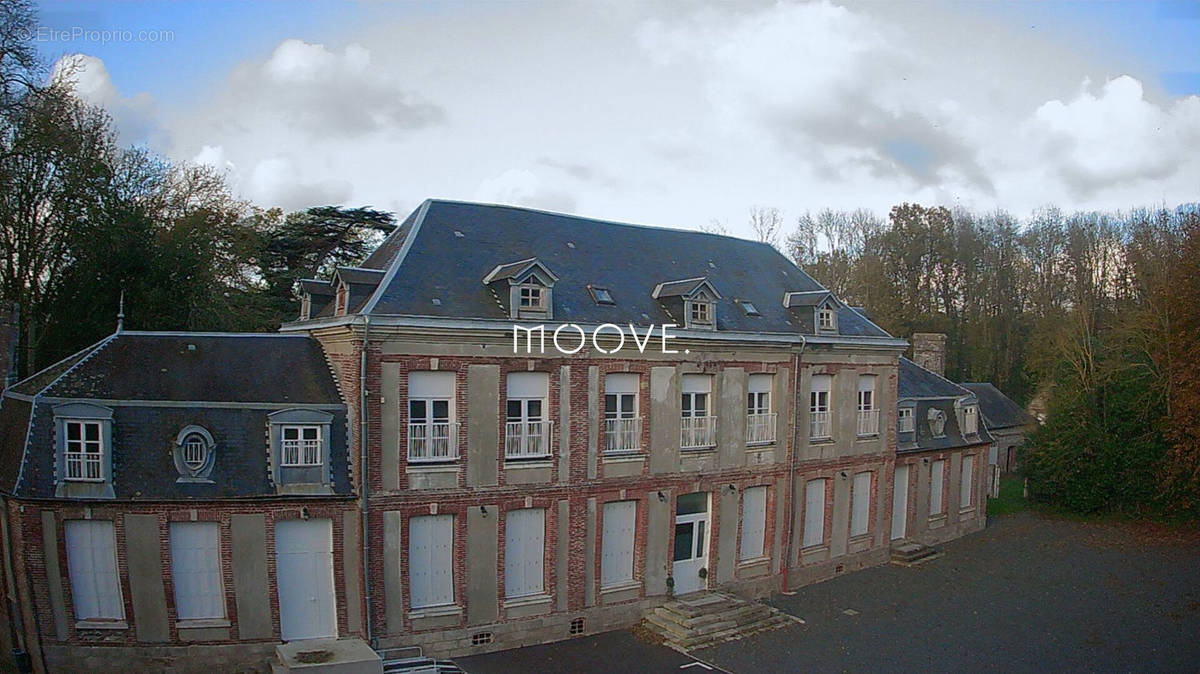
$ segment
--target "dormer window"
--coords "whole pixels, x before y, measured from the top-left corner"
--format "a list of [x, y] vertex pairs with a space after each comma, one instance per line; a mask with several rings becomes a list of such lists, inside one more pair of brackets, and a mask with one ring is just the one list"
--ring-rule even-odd
[[193, 433], [186, 438], [183, 444], [183, 460], [186, 466], [193, 470], [199, 469], [204, 463], [207, 457], [207, 445], [200, 435]]
[[752, 302], [743, 300], [739, 302], [743, 309], [748, 316], [760, 316], [760, 313]]
[[114, 498], [112, 480], [112, 441], [113, 409], [88, 403], [63, 403], [53, 408], [55, 426], [56, 452], [57, 497], [100, 498]]
[[686, 328], [693, 329], [714, 330], [716, 326], [715, 303], [722, 297], [705, 276], [676, 281], [671, 281], [658, 284], [652, 293], [652, 297], [660, 302], [669, 314], [679, 317], [681, 311]]
[[335, 299], [335, 315], [342, 316], [347, 313], [348, 295], [348, 288], [346, 284], [340, 283], [337, 287]]
[[271, 413], [268, 417], [270, 427], [272, 478], [279, 493], [326, 493], [331, 490], [330, 456], [334, 415], [328, 412], [312, 409], [288, 409]]
[[66, 441], [64, 455], [66, 468], [64, 479], [74, 481], [87, 481], [98, 482], [104, 480], [103, 468], [104, 450], [101, 422], [70, 419], [63, 422], [66, 435]]
[[322, 465], [322, 441], [321, 426], [309, 425], [301, 426], [294, 426], [282, 426], [281, 431], [281, 449], [282, 457], [280, 465], [284, 467], [297, 467], [318, 466]]
[[498, 265], [484, 277], [483, 282], [494, 294], [498, 302], [508, 307], [511, 318], [529, 318], [540, 319], [553, 318], [553, 304], [552, 289], [559, 278], [536, 258], [529, 258], [521, 261]]
[[519, 286], [519, 311], [541, 312], [545, 312], [545, 289], [541, 286], [535, 283], [524, 283]]
[[904, 433], [913, 432], [915, 427], [914, 424], [913, 408], [909, 407], [903, 407], [898, 409], [898, 432]]
[[928, 420], [932, 437], [945, 437], [945, 432], [946, 416], [945, 412], [939, 409], [930, 409], [928, 415]]
[[711, 325], [712, 321], [712, 303], [701, 301], [691, 301], [689, 318], [690, 320], [690, 325]]
[[197, 425], [188, 425], [177, 434], [174, 449], [175, 466], [180, 475], [176, 482], [183, 483], [211, 483], [210, 477], [215, 461], [215, 443], [211, 434], [205, 429]]
[[964, 419], [964, 433], [968, 435], [973, 435], [978, 433], [978, 408], [972, 404], [964, 407], [963, 411]]
[[818, 331], [825, 332], [832, 332], [837, 330], [837, 320], [835, 308], [832, 304], [828, 302], [819, 306], [817, 313], [817, 323]]

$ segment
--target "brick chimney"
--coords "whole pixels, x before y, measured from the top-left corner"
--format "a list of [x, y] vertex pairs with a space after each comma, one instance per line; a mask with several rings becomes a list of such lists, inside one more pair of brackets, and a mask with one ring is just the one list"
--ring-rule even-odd
[[913, 361], [919, 365], [941, 376], [945, 376], [946, 352], [946, 345], [947, 335], [940, 333], [914, 333], [912, 337]]

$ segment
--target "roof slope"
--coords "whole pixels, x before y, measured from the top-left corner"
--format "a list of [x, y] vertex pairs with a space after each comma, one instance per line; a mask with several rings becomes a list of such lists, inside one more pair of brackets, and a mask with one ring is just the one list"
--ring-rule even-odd
[[970, 391], [902, 356], [899, 360], [898, 377], [898, 397], [902, 399], [909, 398], [933, 398], [944, 397], [955, 398], [971, 395]]
[[963, 383], [962, 386], [974, 393], [978, 399], [980, 411], [984, 418], [985, 424], [990, 428], [1004, 428], [1028, 425], [1033, 420], [1019, 405], [990, 383]]
[[[680, 279], [706, 278], [722, 296], [717, 309], [718, 330], [797, 334], [803, 326], [798, 314], [783, 307], [784, 293], [825, 290], [814, 280], [768, 244], [700, 232], [631, 225], [507, 206], [433, 200], [426, 202], [361, 265], [372, 269], [393, 265], [368, 308], [371, 314], [458, 318], [509, 319], [503, 303], [482, 281], [498, 265], [535, 258], [561, 279], [553, 288], [554, 320], [588, 323], [683, 323], [650, 295], [659, 284]], [[886, 333], [846, 306], [839, 314], [839, 328], [842, 335], [889, 337]], [[598, 305], [587, 291], [588, 284], [609, 289], [616, 305]], [[736, 302], [742, 300], [753, 302], [761, 316], [749, 316]], [[411, 231], [414, 235], [405, 256], [398, 255]]]
[[43, 396], [85, 399], [339, 404], [341, 400], [322, 351], [316, 340], [302, 335], [269, 334], [159, 333], [122, 332], [92, 353], [65, 376], [40, 391]]

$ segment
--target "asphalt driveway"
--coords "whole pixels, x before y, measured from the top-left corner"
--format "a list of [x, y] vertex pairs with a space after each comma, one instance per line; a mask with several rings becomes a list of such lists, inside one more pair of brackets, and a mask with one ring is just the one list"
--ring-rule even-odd
[[[994, 520], [985, 531], [945, 545], [943, 557], [914, 568], [884, 566], [853, 573], [799, 590], [794, 596], [775, 596], [768, 602], [807, 623], [689, 654], [704, 663], [734, 673], [808, 671], [1147, 671], [1200, 672], [1200, 535], [1152, 526], [1082, 523], [1025, 512]], [[459, 664], [470, 674], [523, 671], [552, 672], [678, 672], [694, 658], [635, 641], [627, 631], [462, 659]], [[708, 671], [695, 664], [682, 672]]]

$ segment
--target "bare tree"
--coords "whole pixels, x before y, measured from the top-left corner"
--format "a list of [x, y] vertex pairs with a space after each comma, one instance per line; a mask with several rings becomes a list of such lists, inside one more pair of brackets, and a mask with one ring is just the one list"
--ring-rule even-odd
[[725, 222], [716, 218], [712, 218], [706, 223], [700, 225], [699, 230], [706, 233], [726, 236], [730, 235]]
[[775, 247], [779, 247], [779, 238], [783, 225], [783, 217], [779, 208], [758, 206], [754, 206], [750, 208], [749, 222], [757, 240]]

